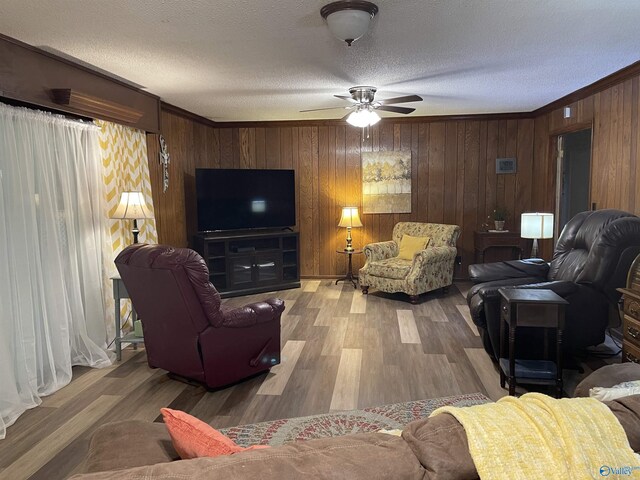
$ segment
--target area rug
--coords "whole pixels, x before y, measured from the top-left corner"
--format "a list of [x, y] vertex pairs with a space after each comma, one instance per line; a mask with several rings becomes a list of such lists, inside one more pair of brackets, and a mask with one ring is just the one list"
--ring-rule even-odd
[[427, 417], [431, 412], [440, 407], [449, 405], [461, 407], [482, 404], [491, 400], [481, 393], [463, 395], [424, 400], [413, 401], [357, 410], [340, 411], [331, 413], [270, 421], [221, 429], [221, 432], [242, 446], [259, 445], [280, 445], [288, 442], [360, 433], [375, 432], [382, 429], [401, 429], [407, 424], [415, 420]]

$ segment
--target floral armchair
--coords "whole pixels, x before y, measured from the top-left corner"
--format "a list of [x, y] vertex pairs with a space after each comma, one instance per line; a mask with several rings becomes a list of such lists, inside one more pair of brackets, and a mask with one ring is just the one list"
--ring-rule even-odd
[[[409, 222], [401, 222], [395, 225], [391, 241], [368, 244], [364, 249], [366, 260], [365, 264], [359, 271], [359, 280], [363, 294], [367, 294], [370, 287], [389, 293], [403, 292], [409, 295], [412, 303], [416, 303], [420, 294], [440, 288], [447, 288], [452, 284], [454, 265], [457, 250], [455, 245], [461, 231], [459, 226], [442, 224]], [[431, 238], [427, 248], [416, 253], [411, 261], [398, 258], [400, 242], [404, 234]]]

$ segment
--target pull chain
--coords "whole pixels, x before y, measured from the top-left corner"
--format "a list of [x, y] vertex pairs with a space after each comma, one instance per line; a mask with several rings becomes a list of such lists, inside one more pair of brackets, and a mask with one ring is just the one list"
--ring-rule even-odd
[[364, 143], [365, 139], [365, 128], [366, 130], [366, 139], [369, 139], [370, 137], [370, 125], [366, 125], [368, 126], [362, 128], [362, 140]]

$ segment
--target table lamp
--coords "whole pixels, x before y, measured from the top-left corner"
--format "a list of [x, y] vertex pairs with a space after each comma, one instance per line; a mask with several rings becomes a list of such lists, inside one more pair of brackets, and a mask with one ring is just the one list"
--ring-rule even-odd
[[521, 238], [533, 239], [533, 245], [531, 254], [531, 258], [535, 258], [538, 253], [538, 248], [537, 239], [547, 239], [553, 237], [554, 215], [551, 213], [537, 213], [523, 213], [521, 216]]
[[343, 251], [351, 252], [355, 250], [352, 246], [351, 228], [355, 228], [362, 227], [363, 225], [359, 217], [358, 211], [358, 207], [343, 207], [342, 214], [338, 227], [348, 228], [347, 229], [346, 246]]
[[115, 219], [133, 219], [133, 226], [132, 231], [134, 239], [134, 244], [138, 242], [138, 236], [139, 232], [137, 224], [137, 219], [151, 219], [153, 216], [146, 204], [143, 193], [138, 191], [128, 191], [126, 192], [122, 192], [119, 203], [115, 211], [110, 218]]

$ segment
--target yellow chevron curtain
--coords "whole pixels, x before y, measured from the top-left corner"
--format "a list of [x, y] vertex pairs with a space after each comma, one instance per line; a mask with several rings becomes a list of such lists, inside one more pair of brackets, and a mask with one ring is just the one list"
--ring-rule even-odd
[[[103, 165], [104, 191], [108, 218], [116, 210], [122, 191], [141, 191], [151, 212], [154, 212], [147, 157], [146, 132], [104, 121], [95, 121], [101, 130], [99, 136]], [[107, 328], [110, 339], [115, 335], [114, 303], [111, 277], [118, 274], [113, 261], [122, 249], [133, 242], [132, 229], [132, 220], [109, 220], [109, 233], [107, 242], [105, 242], [104, 286], [107, 317]], [[157, 243], [157, 231], [154, 219], [138, 220], [139, 231], [139, 242], [144, 243]], [[121, 319], [130, 319], [130, 306], [124, 301], [121, 308]]]

